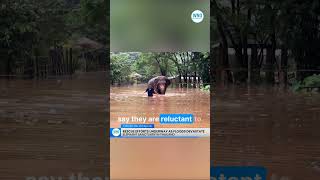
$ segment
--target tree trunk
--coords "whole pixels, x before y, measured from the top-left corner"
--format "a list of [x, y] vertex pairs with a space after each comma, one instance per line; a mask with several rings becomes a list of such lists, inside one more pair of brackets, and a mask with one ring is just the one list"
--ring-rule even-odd
[[8, 80], [10, 78], [11, 70], [10, 61], [11, 57], [8, 57], [6, 63], [7, 61], [6, 68], [5, 75], [7, 75]]
[[237, 0], [237, 14], [239, 17], [240, 13], [240, 0]]
[[74, 49], [70, 48], [69, 53], [69, 66], [70, 70], [68, 71], [70, 71], [70, 75], [72, 75], [74, 73], [73, 66], [73, 53], [72, 55], [73, 50]]
[[281, 50], [281, 57], [280, 74], [280, 83], [281, 85], [286, 86], [287, 84], [287, 73], [288, 57], [288, 49], [284, 47]]
[[274, 54], [273, 49], [272, 47], [268, 47], [267, 50], [266, 65], [266, 82], [272, 84], [274, 83], [274, 78], [273, 63], [273, 56]]
[[250, 83], [251, 81], [251, 62], [249, 62], [248, 53], [248, 34], [251, 18], [251, 9], [249, 8], [247, 12], [247, 22], [244, 34], [243, 41], [244, 54], [243, 61], [243, 68], [244, 66], [247, 70], [247, 74], [248, 74], [247, 78], [247, 82]]
[[197, 84], [196, 80], [197, 76], [197, 72], [195, 70], [194, 75], [193, 82], [193, 86], [195, 89]]
[[39, 65], [38, 54], [35, 54], [33, 65], [33, 70], [34, 68], [33, 72], [34, 72], [33, 78], [35, 79], [39, 77]]
[[252, 45], [251, 51], [251, 55], [250, 68], [248, 71], [250, 72], [250, 78], [251, 82], [256, 83], [260, 82], [260, 69], [258, 57], [258, 50], [257, 45]]
[[[227, 37], [225, 32], [222, 18], [220, 14], [219, 13], [219, 9], [216, 1], [214, 0], [211, 4], [216, 14], [215, 13], [216, 20], [218, 24], [218, 31], [220, 35], [221, 39], [221, 41], [219, 49], [219, 57], [220, 57], [222, 62], [217, 63], [217, 77], [216, 79], [217, 83], [223, 83], [230, 82], [232, 76], [229, 67], [228, 48], [228, 44]], [[214, 35], [210, 36], [213, 37], [213, 36]]]
[[232, 16], [233, 15], [234, 17], [235, 11], [235, 0], [231, 0]]

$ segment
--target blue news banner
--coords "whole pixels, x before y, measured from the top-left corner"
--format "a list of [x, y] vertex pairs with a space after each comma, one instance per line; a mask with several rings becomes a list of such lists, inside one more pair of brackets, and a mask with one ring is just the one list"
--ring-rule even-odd
[[164, 128], [164, 127], [159, 128], [155, 128], [155, 124], [121, 124], [121, 126], [117, 128], [110, 128], [110, 138], [189, 138], [210, 137], [210, 128], [201, 128], [189, 127], [179, 128], [179, 125], [190, 125], [195, 123], [195, 119], [193, 114], [160, 114], [159, 119], [159, 123], [162, 125], [177, 125], [177, 127]]
[[154, 124], [121, 124], [121, 128], [110, 128], [110, 137], [113, 138], [117, 137], [121, 137], [121, 129], [126, 128], [154, 128]]
[[267, 171], [266, 170], [264, 167], [249, 167], [241, 166], [237, 167], [235, 166], [233, 167], [229, 166], [231, 167], [225, 166], [227, 167], [211, 167], [210, 172], [211, 180], [266, 180]]

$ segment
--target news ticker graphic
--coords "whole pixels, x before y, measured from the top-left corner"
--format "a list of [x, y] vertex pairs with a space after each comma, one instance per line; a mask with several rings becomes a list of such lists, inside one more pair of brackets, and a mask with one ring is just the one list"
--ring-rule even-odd
[[206, 137], [210, 137], [210, 128], [110, 128], [110, 138], [195, 138]]
[[244, 167], [238, 166], [240, 167], [233, 166], [235, 167], [211, 167], [210, 172], [210, 179], [213, 180], [266, 180], [267, 171], [266, 170], [264, 167], [248, 167], [242, 166]]
[[[155, 128], [155, 124], [121, 124], [120, 128], [110, 128], [110, 137], [113, 138], [180, 138], [191, 138], [206, 137], [210, 137], [210, 128]], [[160, 114], [159, 119], [159, 123], [162, 125], [170, 125], [193, 124], [195, 121], [193, 114]]]

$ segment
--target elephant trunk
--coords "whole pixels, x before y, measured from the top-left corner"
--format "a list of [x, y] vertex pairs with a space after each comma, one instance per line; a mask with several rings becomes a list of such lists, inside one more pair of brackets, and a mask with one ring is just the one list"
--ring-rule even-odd
[[165, 94], [166, 90], [166, 88], [165, 84], [159, 84], [157, 90], [158, 88], [158, 93], [161, 94]]

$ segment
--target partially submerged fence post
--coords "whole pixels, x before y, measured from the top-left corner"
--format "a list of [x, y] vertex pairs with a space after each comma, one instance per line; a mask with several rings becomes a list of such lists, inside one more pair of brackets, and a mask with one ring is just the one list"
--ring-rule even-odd
[[73, 73], [73, 60], [72, 51], [73, 51], [71, 47], [69, 50], [69, 64], [70, 62], [69, 69], [69, 74], [72, 75]]
[[33, 76], [34, 79], [38, 79], [39, 72], [38, 74], [39, 67], [38, 69], [39, 65], [38, 67], [38, 55], [36, 54], [34, 58], [32, 59], [34, 59], [33, 64], [33, 73], [34, 71]]
[[65, 48], [65, 57], [64, 55], [65, 59], [64, 57], [64, 63], [62, 64], [66, 64], [63, 66], [64, 68], [63, 67], [64, 71], [64, 75], [69, 74], [69, 55], [68, 48]]

